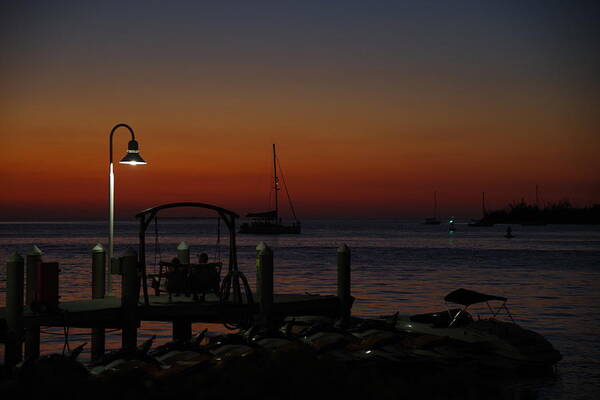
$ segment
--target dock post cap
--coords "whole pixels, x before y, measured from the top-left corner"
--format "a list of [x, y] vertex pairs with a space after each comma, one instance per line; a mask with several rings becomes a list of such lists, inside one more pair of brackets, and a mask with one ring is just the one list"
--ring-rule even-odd
[[341, 253], [346, 252], [350, 252], [350, 248], [345, 244], [342, 244], [339, 248], [338, 246], [337, 252]]
[[33, 245], [33, 246], [29, 253], [27, 254], [30, 256], [39, 256], [43, 255], [43, 253], [42, 251], [37, 245]]
[[263, 251], [268, 248], [268, 245], [263, 241], [261, 241], [256, 247], [256, 251], [259, 252]]
[[258, 246], [257, 244], [256, 250], [258, 254], [272, 254], [272, 250], [266, 243], [262, 242], [260, 242]]
[[189, 249], [189, 245], [184, 241], [181, 241], [177, 247], [177, 250], [187, 250]]
[[122, 257], [133, 257], [131, 256], [137, 257], [137, 254], [133, 248], [129, 247], [123, 252]]
[[14, 252], [8, 259], [7, 262], [12, 263], [19, 262], [23, 262], [24, 259], [23, 258], [18, 252]]
[[98, 243], [99, 244], [95, 244], [97, 245], [93, 247], [92, 252], [95, 253], [105, 252], [104, 247], [103, 248], [102, 244]]

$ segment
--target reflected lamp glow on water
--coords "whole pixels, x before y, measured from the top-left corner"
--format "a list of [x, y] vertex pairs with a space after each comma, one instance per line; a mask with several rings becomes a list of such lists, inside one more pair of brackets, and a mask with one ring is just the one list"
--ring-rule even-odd
[[[558, 382], [540, 384], [536, 389], [539, 398], [592, 398], [600, 396], [600, 350], [596, 344], [600, 329], [600, 226], [513, 226], [514, 239], [505, 239], [506, 226], [470, 228], [465, 224], [455, 221], [456, 231], [450, 236], [445, 226], [428, 225], [406, 220], [303, 220], [303, 234], [266, 237], [238, 235], [238, 255], [240, 266], [253, 288], [255, 279], [255, 246], [264, 239], [275, 252], [275, 291], [279, 293], [303, 293], [334, 294], [336, 290], [336, 248], [345, 242], [352, 250], [352, 295], [357, 298], [352, 309], [354, 315], [367, 317], [394, 314], [414, 314], [445, 309], [443, 297], [452, 290], [462, 287], [509, 298], [508, 306], [518, 324], [543, 334], [565, 357], [559, 364]], [[15, 250], [25, 255], [34, 243], [44, 251], [44, 260], [61, 262], [60, 295], [62, 301], [91, 298], [91, 250], [96, 244], [105, 242], [106, 223], [99, 221], [68, 221], [64, 222], [0, 222], [0, 306], [5, 302], [6, 260]], [[190, 244], [192, 256], [205, 251], [213, 261], [218, 254], [215, 219], [174, 220], [162, 219], [159, 228], [160, 255], [155, 249], [153, 233], [148, 233], [147, 262], [151, 271], [158, 259], [169, 260], [176, 255], [176, 247], [182, 240]], [[128, 246], [137, 247], [137, 224], [133, 222], [117, 222], [114, 253], [119, 254]], [[156, 335], [158, 344], [171, 340], [171, 324], [145, 322], [140, 330], [139, 341]], [[49, 328], [42, 335], [42, 352], [62, 352], [64, 341], [61, 329]], [[70, 329], [70, 343], [74, 345], [89, 340], [89, 330]], [[120, 347], [120, 334], [115, 332], [107, 336], [107, 348]], [[486, 306], [472, 308], [475, 315], [487, 312]], [[226, 331], [221, 325], [209, 325], [211, 331]], [[224, 260], [228, 251], [223, 246], [219, 252]], [[195, 324], [193, 328], [199, 330], [207, 325]], [[120, 286], [117, 278], [115, 288]]]

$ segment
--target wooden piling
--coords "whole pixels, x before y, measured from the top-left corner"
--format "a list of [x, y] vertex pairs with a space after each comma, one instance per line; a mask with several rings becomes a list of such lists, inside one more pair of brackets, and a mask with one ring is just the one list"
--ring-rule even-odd
[[256, 278], [257, 286], [257, 294], [259, 305], [259, 314], [258, 319], [260, 324], [269, 325], [272, 315], [274, 291], [273, 276], [274, 269], [273, 256], [273, 251], [262, 241], [256, 248], [256, 264], [257, 274]]
[[179, 260], [181, 264], [190, 264], [190, 251], [189, 246], [185, 241], [181, 241], [177, 247], [177, 257]]
[[192, 325], [191, 321], [185, 320], [174, 320], [172, 323], [172, 334], [173, 340], [188, 341], [192, 338]]
[[[112, 257], [110, 260], [110, 268], [107, 268], [109, 278], [107, 278], [108, 282], [106, 283], [107, 287], [107, 289], [113, 289], [111, 288], [112, 282], [112, 275], [122, 275], [121, 265], [120, 262], [120, 258], [118, 257]], [[108, 290], [108, 295], [111, 296], [112, 290]]]
[[[105, 278], [106, 256], [106, 252], [101, 244], [97, 244], [92, 250], [92, 299], [100, 299], [105, 297]], [[101, 359], [105, 351], [105, 329], [102, 327], [92, 328], [91, 345], [91, 359], [94, 361]]]
[[352, 305], [351, 288], [351, 253], [350, 248], [344, 244], [337, 249], [337, 293], [340, 303], [340, 315], [342, 322], [346, 322], [349, 319]]
[[6, 306], [6, 318], [8, 330], [5, 346], [5, 365], [9, 367], [13, 367], [22, 360], [23, 348], [23, 316], [24, 294], [24, 259], [18, 253], [14, 253], [7, 261], [7, 279]]
[[259, 261], [259, 255], [266, 247], [267, 246], [265, 242], [261, 241], [256, 247], [256, 262], [255, 260], [257, 270], [256, 271], [256, 290], [255, 292], [257, 301], [260, 298], [261, 276], [260, 277], [259, 268], [260, 259]]
[[122, 280], [121, 309], [122, 337], [122, 347], [125, 349], [135, 349], [137, 345], [137, 331], [139, 324], [139, 316], [137, 310], [138, 305], [140, 281], [137, 258], [137, 253], [132, 248], [128, 248], [120, 259], [123, 273]]
[[[37, 274], [43, 252], [38, 247], [34, 245], [30, 252], [26, 256], [26, 285], [25, 304], [30, 307], [35, 300], [35, 296], [38, 278]], [[35, 358], [39, 357], [40, 351], [40, 325], [31, 324], [26, 330], [25, 343], [25, 358]]]
[[35, 292], [37, 284], [37, 267], [40, 262], [41, 264], [41, 257], [43, 253], [35, 244], [30, 251], [26, 256], [26, 285], [25, 304], [29, 306], [35, 301]]
[[[172, 334], [173, 340], [190, 340], [192, 333], [191, 321], [183, 320], [174, 320], [172, 323]], [[177, 247], [177, 257], [181, 264], [190, 264], [190, 249], [188, 244], [184, 241], [181, 241]]]

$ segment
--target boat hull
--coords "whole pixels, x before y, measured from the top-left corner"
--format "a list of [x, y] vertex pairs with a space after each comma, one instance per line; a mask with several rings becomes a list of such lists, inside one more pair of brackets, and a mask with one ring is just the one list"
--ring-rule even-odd
[[240, 226], [239, 233], [246, 234], [265, 234], [269, 235], [284, 234], [301, 234], [301, 227], [299, 224], [287, 225], [280, 224], [258, 223], [245, 223]]
[[487, 222], [473, 222], [468, 224], [469, 227], [493, 227], [494, 225], [493, 223]]
[[[400, 318], [395, 327], [400, 331], [440, 336], [467, 345], [461, 349], [462, 355], [477, 362], [482, 366], [507, 370], [516, 370], [534, 374], [544, 374], [552, 371], [555, 364], [563, 358], [560, 354], [543, 336], [530, 330], [523, 328], [516, 324], [492, 319], [485, 319], [462, 323], [456, 327], [442, 327], [435, 321], [435, 317], [431, 321], [425, 322], [422, 317], [419, 321], [412, 320], [409, 316]], [[430, 314], [434, 316], [441, 316], [444, 312]]]

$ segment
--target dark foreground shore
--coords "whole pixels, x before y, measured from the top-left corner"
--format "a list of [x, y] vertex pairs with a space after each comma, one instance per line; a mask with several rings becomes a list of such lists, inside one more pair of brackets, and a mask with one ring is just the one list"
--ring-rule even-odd
[[14, 398], [29, 398], [35, 396], [56, 396], [61, 399], [77, 398], [98, 399], [161, 399], [168, 398], [191, 399], [292, 399], [304, 400], [316, 398], [361, 399], [536, 399], [535, 382], [553, 380], [553, 368], [505, 368], [480, 345], [473, 345], [440, 336], [400, 332], [383, 321], [363, 321], [343, 329], [319, 320], [308, 323], [291, 322], [279, 329], [258, 331], [252, 329], [240, 333], [220, 335], [201, 332], [188, 341], [173, 341], [152, 350], [152, 339], [135, 350], [111, 352], [93, 365], [85, 366], [77, 361], [78, 349], [64, 355], [56, 354], [26, 361], [13, 370], [3, 369], [0, 384], [0, 394]]
[[3, 380], [0, 386], [0, 393], [13, 398], [29, 398], [33, 396], [56, 396], [62, 399], [112, 399], [116, 398], [145, 399], [179, 398], [184, 399], [227, 399], [234, 398], [257, 399], [301, 399], [324, 398], [361, 399], [530, 399], [537, 398], [535, 391], [529, 387], [523, 377], [496, 373], [466, 366], [447, 368], [430, 365], [399, 365], [391, 363], [376, 363], [357, 365], [331, 360], [317, 359], [308, 354], [287, 354], [269, 358], [258, 355], [235, 359], [223, 364], [186, 373], [160, 377], [153, 374], [150, 366], [142, 362], [132, 364], [126, 369], [100, 377], [91, 376], [82, 365], [64, 360], [41, 362], [33, 369], [17, 377]]

